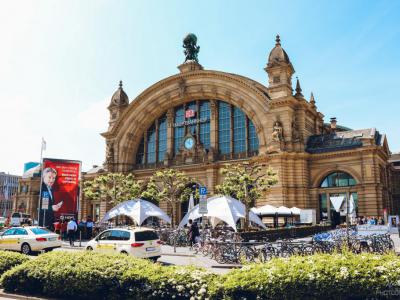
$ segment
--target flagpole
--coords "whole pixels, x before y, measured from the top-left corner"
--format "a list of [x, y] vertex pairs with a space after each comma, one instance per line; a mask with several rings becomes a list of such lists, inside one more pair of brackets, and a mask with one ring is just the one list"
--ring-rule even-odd
[[[41, 152], [40, 153], [40, 171], [41, 169], [40, 176], [41, 180], [40, 181], [40, 187], [38, 203], [38, 226], [40, 226], [40, 219], [41, 201], [42, 188], [43, 178], [43, 150], [45, 150], [45, 147], [46, 143], [42, 136]], [[43, 221], [45, 221], [44, 219]], [[45, 225], [44, 223], [43, 225]]]

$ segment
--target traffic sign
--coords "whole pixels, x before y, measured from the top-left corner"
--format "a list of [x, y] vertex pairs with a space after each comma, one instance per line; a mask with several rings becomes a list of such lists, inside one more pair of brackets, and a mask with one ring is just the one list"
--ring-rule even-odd
[[200, 187], [199, 192], [200, 195], [207, 195], [207, 188], [205, 187]]
[[199, 206], [199, 213], [202, 214], [206, 214], [208, 213], [207, 204], [207, 196], [205, 195], [200, 195]]

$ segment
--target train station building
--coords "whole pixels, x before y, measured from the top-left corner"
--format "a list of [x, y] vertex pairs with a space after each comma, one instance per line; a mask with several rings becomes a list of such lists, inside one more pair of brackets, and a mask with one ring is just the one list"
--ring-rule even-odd
[[[318, 110], [317, 100], [313, 95], [307, 96], [303, 95], [299, 80], [294, 80], [295, 69], [278, 36], [265, 62], [265, 82], [257, 82], [245, 76], [205, 68], [198, 61], [197, 56], [186, 58], [185, 62], [178, 66], [179, 72], [159, 81], [131, 100], [124, 91], [121, 83], [111, 99], [109, 107], [110, 115], [108, 131], [102, 134], [106, 142], [106, 159], [104, 167], [92, 170], [85, 176], [90, 179], [100, 171], [133, 172], [139, 180], [148, 178], [159, 168], [176, 168], [184, 172], [196, 183], [207, 186], [209, 193], [214, 194], [216, 185], [222, 181], [221, 170], [226, 163], [238, 163], [252, 160], [273, 168], [279, 176], [279, 182], [257, 202], [257, 206], [268, 204], [272, 205], [316, 209], [318, 219], [329, 219], [334, 216], [330, 198], [351, 193], [359, 216], [381, 216], [398, 212], [398, 200], [393, 194], [390, 183], [394, 169], [389, 161], [391, 155], [385, 135], [374, 128], [352, 129], [339, 125], [335, 117], [324, 123], [324, 114]], [[102, 214], [109, 208], [106, 203], [83, 202], [84, 214]], [[170, 212], [171, 208], [161, 202], [161, 207]], [[182, 217], [184, 205], [179, 209], [178, 218]]]

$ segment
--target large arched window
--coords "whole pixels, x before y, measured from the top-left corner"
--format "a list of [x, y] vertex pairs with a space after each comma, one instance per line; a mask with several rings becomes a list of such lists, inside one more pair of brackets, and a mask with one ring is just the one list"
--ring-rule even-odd
[[321, 188], [338, 187], [354, 186], [356, 183], [355, 179], [349, 174], [344, 172], [334, 172], [325, 177], [323, 181], [321, 182], [320, 186]]
[[[215, 113], [211, 115], [211, 105], [210, 100], [195, 100], [173, 108], [172, 132], [167, 130], [167, 115], [166, 113], [155, 121], [145, 133], [144, 133], [136, 153], [136, 166], [141, 167], [150, 166], [165, 160], [168, 147], [171, 147], [173, 156], [178, 155], [182, 149], [182, 144], [185, 137], [189, 133], [195, 137], [197, 142], [208, 152], [212, 146], [219, 153], [219, 159], [223, 160], [248, 157], [258, 154], [259, 143], [255, 127], [252, 122], [241, 109], [226, 102], [222, 101], [215, 101]], [[215, 141], [215, 144], [211, 144], [211, 140]], [[216, 127], [211, 128], [211, 124]], [[212, 133], [214, 138], [211, 139]]]

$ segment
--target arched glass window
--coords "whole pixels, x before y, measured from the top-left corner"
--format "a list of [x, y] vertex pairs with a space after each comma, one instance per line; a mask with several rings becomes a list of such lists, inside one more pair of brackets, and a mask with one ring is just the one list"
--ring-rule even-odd
[[[168, 146], [170, 140], [174, 157], [180, 152], [184, 138], [190, 132], [199, 144], [207, 151], [211, 146], [218, 150], [220, 159], [230, 159], [243, 158], [254, 155], [258, 153], [259, 143], [256, 130], [252, 122], [240, 108], [223, 101], [216, 100], [216, 118], [211, 123], [211, 107], [210, 100], [195, 100], [173, 108], [173, 113], [172, 136], [168, 136], [169, 133], [166, 114], [157, 119], [149, 129], [145, 132], [137, 150], [136, 159], [136, 164], [144, 167], [148, 164], [152, 164], [164, 161]], [[215, 124], [216, 136], [215, 145], [211, 145], [211, 124]]]
[[343, 172], [334, 172], [325, 177], [320, 186], [320, 187], [324, 188], [335, 187], [344, 187], [357, 185], [355, 180], [350, 174]]

